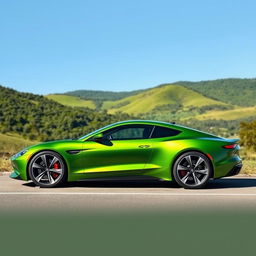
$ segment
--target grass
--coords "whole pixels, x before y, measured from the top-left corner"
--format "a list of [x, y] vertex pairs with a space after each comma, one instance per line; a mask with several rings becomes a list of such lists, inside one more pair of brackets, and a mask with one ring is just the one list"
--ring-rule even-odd
[[51, 94], [44, 97], [55, 101], [63, 105], [65, 105], [73, 107], [86, 107], [91, 109], [95, 109], [95, 105], [93, 101], [91, 100], [85, 100], [78, 98], [80, 97], [66, 95], [58, 94]]
[[241, 173], [242, 174], [251, 175], [255, 175], [256, 173], [256, 159], [252, 160], [250, 160], [244, 159], [243, 162], [243, 167]]
[[11, 164], [9, 158], [14, 154], [26, 147], [33, 144], [37, 143], [38, 142], [33, 142], [25, 139], [17, 135], [11, 134], [0, 134], [0, 172], [3, 171], [11, 171], [12, 169]]
[[104, 102], [102, 108], [107, 110], [111, 113], [115, 113], [119, 111], [134, 115], [148, 113], [157, 107], [170, 104], [181, 105], [184, 107], [192, 106], [195, 107], [199, 107], [218, 104], [221, 105], [227, 105], [227, 104], [208, 98], [194, 91], [179, 85], [166, 85], [160, 87], [154, 88], [137, 94], [133, 96], [127, 97], [117, 101], [108, 101]]
[[195, 116], [196, 119], [201, 120], [235, 120], [241, 118], [245, 118], [253, 116], [256, 116], [256, 107], [240, 107], [230, 110], [226, 110], [218, 111], [220, 110], [209, 111], [208, 113]]

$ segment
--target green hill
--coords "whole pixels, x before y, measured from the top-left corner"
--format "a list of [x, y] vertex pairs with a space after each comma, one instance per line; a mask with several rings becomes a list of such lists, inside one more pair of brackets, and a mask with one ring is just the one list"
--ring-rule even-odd
[[196, 91], [208, 97], [225, 102], [229, 104], [237, 105], [242, 106], [256, 106], [256, 79], [220, 79], [218, 80], [209, 81], [193, 82], [178, 82], [178, 84], [182, 85], [188, 88]]
[[[164, 87], [167, 85], [177, 85], [185, 87], [198, 93], [206, 97], [229, 104], [239, 106], [254, 106], [256, 103], [256, 79], [245, 79], [232, 78], [228, 79], [221, 79], [209, 81], [202, 81], [196, 82], [182, 81], [170, 84], [162, 84], [154, 88], [158, 88]], [[65, 93], [65, 94], [78, 97], [82, 99], [91, 100], [95, 102], [99, 102], [104, 103], [104, 109], [108, 107], [108, 104], [113, 105], [110, 103], [105, 104], [104, 102], [124, 100], [119, 103], [121, 104], [125, 101], [124, 99], [133, 96], [152, 90], [153, 88], [148, 89], [126, 92], [97, 91], [89, 90], [79, 90]]]
[[135, 115], [139, 118], [154, 119], [165, 121], [174, 121], [188, 125], [192, 125], [197, 128], [221, 134], [232, 133], [237, 132], [240, 121], [248, 121], [256, 119], [256, 113], [253, 107], [256, 106], [256, 79], [232, 79], [222, 79], [210, 81], [190, 82], [182, 81], [171, 84], [163, 84], [156, 87], [143, 90], [126, 92], [113, 92], [80, 90], [66, 93], [66, 94], [93, 101], [98, 109], [102, 109], [112, 114], [120, 112]]
[[226, 104], [206, 97], [194, 91], [178, 85], [171, 84], [160, 87], [153, 88], [137, 94], [133, 96], [127, 97], [117, 101], [108, 101], [104, 102], [102, 108], [107, 110], [111, 113], [115, 113], [119, 111], [124, 112], [130, 114], [136, 114], [134, 115], [150, 113], [158, 108], [163, 106], [168, 105], [167, 111], [171, 111], [172, 107], [180, 106], [180, 108], [191, 107], [200, 107], [214, 105], [220, 105], [224, 106], [228, 104]]
[[256, 117], [256, 107], [241, 107], [233, 109], [222, 111], [216, 110], [210, 111], [204, 114], [203, 114], [196, 116], [195, 115], [195, 119], [202, 120], [210, 120], [208, 119], [217, 120], [234, 120], [244, 118], [252, 117]]
[[143, 91], [144, 90], [127, 91], [129, 92], [124, 91], [120, 92], [107, 91], [93, 90], [76, 90], [74, 91], [66, 92], [65, 94], [82, 98], [82, 99], [98, 101], [110, 101], [119, 100], [125, 97], [128, 97], [136, 94]]
[[63, 105], [74, 107], [86, 107], [91, 109], [95, 109], [96, 106], [95, 105], [94, 101], [90, 100], [85, 100], [75, 96], [66, 95], [62, 94], [48, 94], [50, 95], [46, 95], [46, 98], [53, 100]]
[[128, 91], [127, 93], [126, 91], [120, 92], [107, 91], [91, 90], [74, 90], [76, 91], [66, 92], [65, 95], [67, 95], [74, 96], [87, 101], [93, 101], [97, 109], [100, 109], [104, 101], [113, 101], [120, 100], [120, 99], [134, 95], [144, 90]]
[[[196, 82], [182, 81], [170, 84], [163, 84], [156, 87], [147, 89], [127, 92], [96, 91], [90, 90], [81, 90], [70, 92], [65, 93], [65, 94], [78, 97], [82, 99], [91, 100], [95, 102], [100, 101], [105, 109], [119, 103], [123, 106], [126, 99], [132, 99], [131, 96], [144, 95], [140, 93], [146, 93], [153, 90], [172, 85], [185, 87], [198, 93], [207, 98], [210, 98], [227, 104], [239, 106], [254, 106], [256, 103], [256, 79], [239, 79], [231, 78], [229, 79], [221, 79], [209, 81], [202, 81]], [[171, 98], [175, 98], [176, 91], [171, 97]], [[112, 102], [117, 102], [113, 105]], [[176, 92], [179, 94], [179, 91]]]
[[221, 80], [194, 82], [178, 82], [174, 84], [163, 84], [153, 88], [142, 90], [127, 92], [119, 92], [82, 90], [60, 94], [56, 94], [44, 96], [35, 95], [27, 93], [21, 93], [4, 87], [0, 87], [0, 133], [10, 133], [20, 134], [24, 137], [34, 140], [45, 140], [77, 137], [101, 126], [108, 123], [131, 118], [152, 119], [166, 121], [174, 121], [219, 134], [236, 133], [241, 121], [248, 121], [256, 119], [256, 112], [254, 106], [256, 106], [256, 79], [221, 79]]
[[80, 107], [76, 108], [65, 106], [43, 96], [36, 95], [29, 93], [23, 93], [4, 87], [0, 86], [0, 133], [15, 133], [31, 140], [41, 140], [39, 141], [68, 138], [74, 138], [110, 123], [131, 118], [126, 114], [110, 115], [103, 111], [102, 112]]
[[[150, 89], [139, 91], [132, 91], [132, 95], [124, 98], [125, 94], [118, 94], [121, 99], [115, 100], [107, 100], [102, 102], [100, 108], [107, 111], [108, 113], [113, 114], [120, 112], [129, 114], [130, 115], [135, 115], [140, 118], [145, 119], [155, 119], [165, 121], [177, 120], [176, 121], [184, 120], [212, 111], [221, 111], [233, 109], [233, 106], [224, 102], [207, 97], [200, 93], [189, 88], [176, 84], [165, 84]], [[102, 90], [100, 99], [104, 98]], [[106, 98], [110, 98], [114, 95], [110, 97], [110, 93]], [[89, 94], [86, 95], [89, 99]], [[93, 97], [100, 92], [98, 92]]]

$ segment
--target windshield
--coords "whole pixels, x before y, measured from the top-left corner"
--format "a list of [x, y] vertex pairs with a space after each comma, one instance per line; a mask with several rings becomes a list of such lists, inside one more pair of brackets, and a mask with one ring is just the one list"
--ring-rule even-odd
[[109, 124], [111, 125], [108, 125], [99, 129], [96, 130], [83, 136], [78, 139], [78, 140], [82, 140], [86, 138], [91, 136], [92, 135], [97, 133], [108, 128], [109, 127], [113, 126], [113, 124]]

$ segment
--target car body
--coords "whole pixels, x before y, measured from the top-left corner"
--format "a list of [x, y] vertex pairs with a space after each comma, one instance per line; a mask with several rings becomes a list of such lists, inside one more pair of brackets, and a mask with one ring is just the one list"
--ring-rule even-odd
[[[218, 178], [237, 174], [241, 169], [242, 163], [238, 153], [240, 147], [237, 143], [238, 139], [226, 139], [210, 134], [172, 123], [154, 121], [136, 120], [115, 123], [102, 128], [86, 135], [76, 140], [66, 140], [46, 142], [29, 147], [18, 153], [11, 158], [12, 165], [14, 170], [10, 177], [15, 178], [20, 178], [25, 181], [31, 179], [38, 185], [48, 187], [53, 187], [59, 182], [53, 182], [62, 175], [60, 180], [75, 181], [86, 179], [124, 177], [137, 176], [150, 177], [169, 181], [174, 180], [182, 186], [188, 188], [196, 188], [204, 186], [210, 178]], [[187, 183], [194, 178], [195, 182], [197, 178], [203, 176], [207, 169], [207, 179], [204, 184], [182, 184], [181, 180], [187, 178]], [[180, 161], [180, 166], [175, 167], [178, 170], [174, 172], [174, 166], [178, 164], [177, 161], [181, 156], [185, 156]], [[184, 169], [182, 174], [178, 169]], [[56, 169], [55, 178], [52, 175]], [[45, 181], [49, 179], [49, 184]], [[40, 179], [42, 182], [36, 182]], [[180, 182], [178, 176], [180, 176]]]

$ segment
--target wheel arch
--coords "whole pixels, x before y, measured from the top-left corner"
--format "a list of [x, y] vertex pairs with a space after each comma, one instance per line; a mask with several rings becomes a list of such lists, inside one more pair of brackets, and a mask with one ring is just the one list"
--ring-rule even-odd
[[191, 148], [192, 149], [187, 149], [183, 150], [178, 153], [177, 153], [172, 162], [171, 167], [171, 176], [172, 180], [174, 180], [173, 173], [173, 168], [176, 161], [182, 154], [190, 152], [197, 152], [202, 154], [208, 159], [211, 166], [211, 173], [210, 178], [213, 178], [214, 176], [214, 166], [211, 158], [207, 155], [208, 154], [200, 150]]
[[62, 155], [58, 152], [54, 150], [50, 149], [42, 149], [44, 150], [40, 150], [33, 153], [30, 157], [29, 161], [27, 163], [26, 170], [27, 180], [31, 180], [31, 178], [29, 172], [29, 167], [30, 163], [35, 155], [39, 154], [40, 153], [45, 151], [52, 152], [58, 154], [61, 158], [64, 164], [67, 171], [67, 180], [68, 178], [69, 173], [68, 168], [68, 166], [66, 161]]

